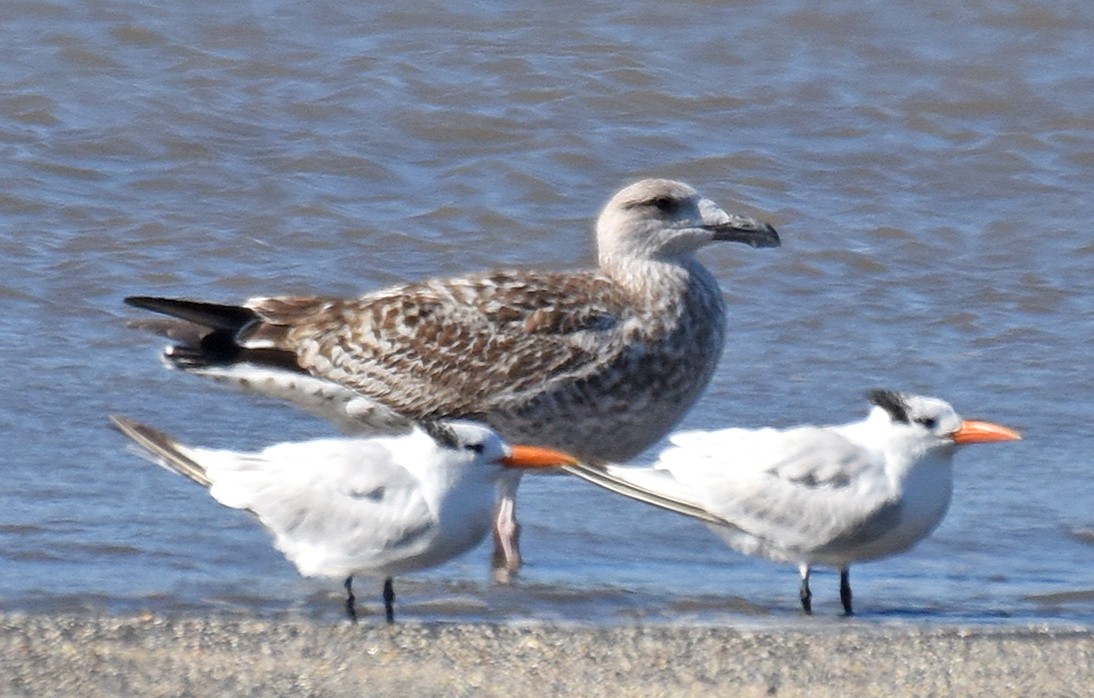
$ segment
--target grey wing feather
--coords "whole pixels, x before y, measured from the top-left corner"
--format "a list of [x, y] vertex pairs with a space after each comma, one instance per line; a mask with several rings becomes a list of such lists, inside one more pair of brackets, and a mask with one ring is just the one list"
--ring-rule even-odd
[[115, 428], [128, 437], [144, 450], [138, 454], [168, 469], [185, 476], [207, 488], [212, 484], [208, 478], [204, 468], [186, 453], [187, 449], [165, 433], [121, 415], [111, 415], [110, 419]]
[[782, 541], [781, 547], [796, 549], [807, 548], [844, 537], [874, 521], [889, 502], [884, 482], [865, 487], [864, 477], [884, 481], [884, 470], [879, 466], [882, 455], [865, 450], [831, 429], [803, 427], [790, 430], [730, 430], [673, 437], [678, 446], [664, 451], [658, 464], [702, 492], [705, 506], [760, 542]]
[[[721, 525], [730, 525], [726, 520], [707, 511], [695, 496], [681, 491], [679, 484], [672, 480], [672, 476], [664, 471], [645, 469], [630, 469], [610, 466], [604, 467], [582, 464], [572, 466], [564, 466], [562, 470], [603, 488], [632, 499], [709, 523]], [[665, 493], [671, 489], [677, 490], [676, 496]]]

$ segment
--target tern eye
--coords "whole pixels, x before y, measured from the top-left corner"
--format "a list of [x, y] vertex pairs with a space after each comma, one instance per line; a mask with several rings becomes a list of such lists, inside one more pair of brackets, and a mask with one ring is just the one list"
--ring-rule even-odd
[[485, 446], [483, 443], [470, 443], [464, 445], [463, 448], [476, 454], [481, 454], [484, 452]]
[[678, 203], [675, 199], [668, 197], [657, 197], [649, 203], [663, 213], [672, 213], [677, 209]]
[[929, 430], [933, 430], [937, 425], [937, 419], [928, 417], [924, 417], [922, 418], [917, 418], [913, 421], [923, 426]]

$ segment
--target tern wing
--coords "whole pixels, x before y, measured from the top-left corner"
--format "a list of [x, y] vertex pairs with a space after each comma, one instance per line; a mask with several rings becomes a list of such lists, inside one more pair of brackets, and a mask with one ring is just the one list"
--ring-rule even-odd
[[715, 524], [725, 524], [724, 519], [713, 514], [705, 508], [701, 495], [692, 488], [678, 481], [667, 471], [653, 469], [616, 466], [600, 466], [579, 464], [572, 466], [564, 466], [562, 470], [613, 492], [668, 510]]
[[346, 576], [372, 569], [384, 569], [393, 559], [401, 559], [426, 546], [437, 525], [436, 515], [423, 497], [420, 481], [395, 462], [391, 451], [373, 441], [333, 439], [273, 446], [256, 455], [220, 451], [201, 454], [219, 460], [207, 470], [213, 483], [209, 491], [220, 503], [252, 511], [273, 534], [277, 547], [306, 575]]
[[145, 456], [208, 487], [211, 495], [223, 505], [252, 512], [274, 536], [276, 546], [306, 576], [343, 576], [386, 567], [393, 559], [402, 559], [425, 547], [436, 530], [436, 516], [423, 496], [419, 480], [396, 463], [384, 439], [328, 439], [275, 445], [256, 453], [187, 447], [161, 432], [126, 419], [114, 417], [116, 426], [145, 450]]
[[734, 546], [749, 552], [773, 553], [778, 550], [791, 559], [804, 551], [863, 542], [882, 534], [899, 514], [899, 504], [894, 497], [884, 469], [884, 453], [857, 445], [835, 430], [817, 427], [802, 427], [783, 431], [771, 429], [751, 430], [736, 429], [674, 435], [673, 446], [663, 452], [656, 466], [702, 494], [705, 509], [733, 526], [719, 532]]

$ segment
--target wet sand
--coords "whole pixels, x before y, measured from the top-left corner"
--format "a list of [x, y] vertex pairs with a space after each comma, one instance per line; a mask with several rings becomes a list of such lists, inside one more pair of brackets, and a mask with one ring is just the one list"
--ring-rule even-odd
[[520, 624], [321, 624], [300, 620], [271, 621], [230, 618], [163, 618], [148, 614], [128, 617], [0, 614], [0, 695], [7, 696], [214, 696], [432, 696], [551, 695], [618, 696], [729, 695], [741, 696], [952, 695], [1089, 695], [1094, 677], [1094, 634], [1090, 630], [965, 628], [827, 626], [816, 630], [649, 626], [600, 628], [576, 625]]

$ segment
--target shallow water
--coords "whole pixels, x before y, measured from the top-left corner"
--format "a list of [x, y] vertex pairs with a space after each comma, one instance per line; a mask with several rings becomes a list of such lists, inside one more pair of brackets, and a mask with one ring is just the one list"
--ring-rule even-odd
[[[161, 369], [157, 341], [125, 329], [124, 295], [141, 293], [229, 300], [281, 292], [355, 293], [404, 280], [519, 264], [565, 269], [594, 262], [591, 227], [599, 207], [620, 185], [647, 175], [683, 179], [728, 208], [769, 219], [783, 234], [781, 250], [710, 248], [701, 254], [726, 291], [731, 325], [723, 366], [684, 427], [849, 421], [864, 413], [863, 391], [880, 386], [939, 395], [967, 414], [1022, 428], [1026, 440], [959, 452], [953, 506], [936, 533], [908, 554], [852, 569], [860, 622], [1080, 623], [1094, 622], [1094, 488], [1092, 484], [1094, 237], [1090, 232], [1094, 167], [1094, 9], [1025, 2], [927, 3], [750, 3], [512, 3], [502, 11], [487, 3], [420, 3], [400, 10], [371, 3], [251, 3], [19, 0], [0, 7], [0, 276], [4, 457], [0, 465], [0, 607], [25, 610], [101, 609], [339, 617], [340, 583], [300, 580], [247, 515], [222, 509], [192, 485], [128, 454], [105, 415], [123, 412], [199, 444], [240, 447], [328, 433], [325, 425], [272, 402], [263, 402]], [[832, 622], [839, 608], [836, 575], [822, 572], [814, 580], [816, 618], [798, 620], [794, 569], [734, 554], [699, 524], [611, 496], [576, 480], [526, 477], [521, 500], [527, 566], [516, 589], [492, 589], [486, 582], [486, 548], [397, 585], [403, 615], [444, 619], [576, 619], [594, 622]]]

